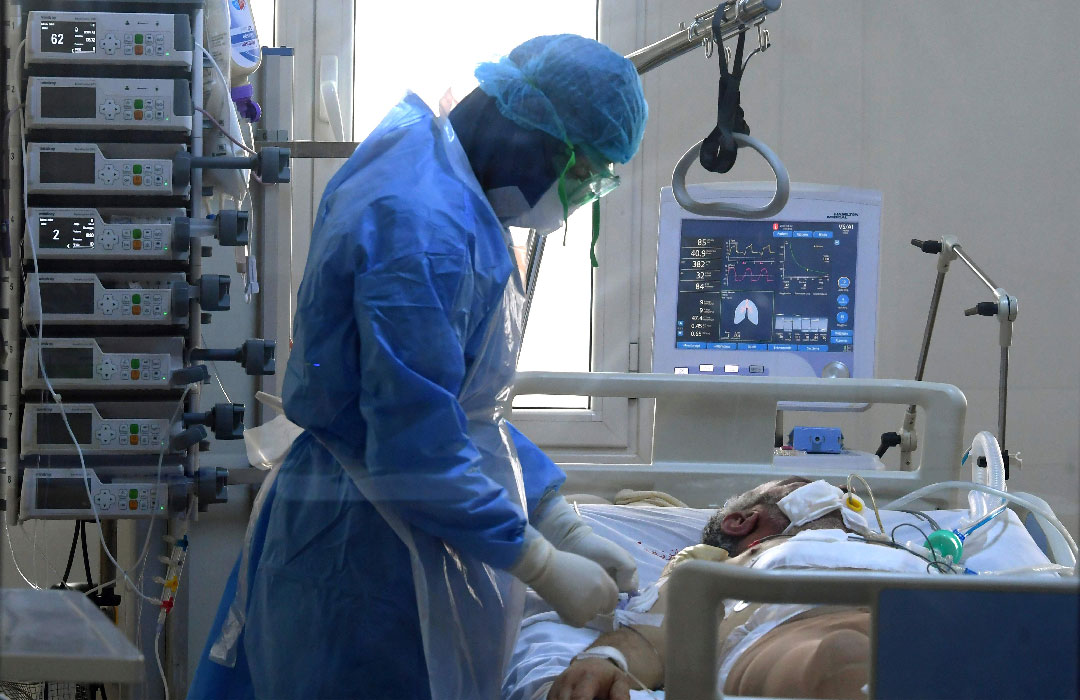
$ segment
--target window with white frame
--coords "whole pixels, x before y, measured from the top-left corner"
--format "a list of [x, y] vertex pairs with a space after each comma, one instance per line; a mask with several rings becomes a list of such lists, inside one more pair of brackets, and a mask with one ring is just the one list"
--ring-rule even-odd
[[[341, 106], [347, 138], [360, 142], [410, 89], [436, 109], [448, 90], [458, 100], [477, 85], [472, 73], [479, 62], [499, 59], [520, 43], [536, 35], [566, 33], [597, 37], [599, 3], [594, 0], [551, 0], [533, 3], [480, 0], [440, 3], [429, 0], [403, 0], [397, 3], [372, 3], [365, 0], [277, 0], [277, 44], [295, 48], [295, 139], [326, 140], [328, 133], [320, 100], [320, 76], [327, 61], [337, 60]], [[631, 304], [640, 287], [635, 271], [635, 190], [632, 164], [617, 167], [625, 185], [601, 202], [599, 269], [592, 269], [589, 252], [592, 241], [592, 207], [587, 207], [572, 215], [568, 230], [552, 233], [548, 239], [518, 366], [519, 371], [624, 371], [636, 369], [637, 331]], [[634, 407], [624, 398], [518, 397], [512, 420], [540, 445], [565, 457], [579, 452], [613, 454], [636, 449]], [[325, 181], [336, 164], [315, 162], [313, 176], [300, 160], [294, 168], [293, 246], [301, 268], [313, 216]], [[628, 45], [638, 41], [635, 30], [623, 22], [621, 42]], [[524, 246], [527, 232], [513, 230], [515, 245]], [[314, 82], [300, 76], [316, 76]]]
[[[470, 0], [453, 4], [431, 0], [411, 0], [396, 3], [357, 5], [355, 38], [354, 131], [359, 140], [372, 130], [408, 89], [421, 96], [436, 113], [448, 90], [453, 102], [462, 98], [478, 85], [472, 73], [479, 62], [498, 59], [523, 41], [540, 34], [571, 33], [596, 37], [596, 5], [578, 0], [553, 0], [543, 3], [508, 3], [503, 0]], [[590, 369], [592, 280], [589, 252], [592, 224], [591, 208], [574, 214], [564, 235], [552, 234], [546, 246], [518, 365], [519, 370], [586, 371]], [[588, 408], [586, 397], [520, 396], [514, 403], [519, 408]], [[428, 41], [402, 43], [396, 32], [387, 30], [406, 15], [419, 26], [439, 27]], [[522, 259], [528, 231], [513, 231], [515, 243]]]

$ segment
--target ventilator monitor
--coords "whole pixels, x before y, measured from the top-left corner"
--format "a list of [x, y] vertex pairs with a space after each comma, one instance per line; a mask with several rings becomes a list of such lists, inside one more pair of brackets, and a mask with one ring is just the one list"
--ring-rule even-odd
[[[661, 373], [803, 377], [873, 377], [876, 326], [880, 194], [872, 191], [795, 184], [788, 205], [776, 218], [760, 220], [700, 217], [684, 211], [665, 187], [661, 201], [654, 341], [654, 371]], [[772, 195], [771, 187], [747, 185], [718, 189], [702, 186], [692, 193], [702, 201], [734, 201], [751, 206], [765, 204]]]

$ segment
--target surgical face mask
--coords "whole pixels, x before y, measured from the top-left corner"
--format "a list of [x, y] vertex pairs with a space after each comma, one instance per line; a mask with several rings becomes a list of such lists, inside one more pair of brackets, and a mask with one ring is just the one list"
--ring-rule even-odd
[[818, 480], [797, 489], [776, 503], [780, 509], [791, 521], [785, 533], [839, 509], [846, 526], [858, 532], [868, 532], [868, 522], [860, 512], [863, 508], [862, 502], [856, 497], [847, 495], [839, 488], [823, 480]]

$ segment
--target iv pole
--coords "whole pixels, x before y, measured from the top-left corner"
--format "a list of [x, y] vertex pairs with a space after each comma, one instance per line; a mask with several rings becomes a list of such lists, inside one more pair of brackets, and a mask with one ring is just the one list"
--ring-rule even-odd
[[[1018, 313], [1018, 300], [1003, 288], [998, 286], [974, 261], [963, 248], [956, 237], [947, 235], [936, 241], [911, 240], [911, 244], [926, 253], [938, 255], [937, 273], [915, 375], [916, 381], [922, 381], [928, 359], [928, 353], [937, 315], [945, 277], [953, 260], [961, 260], [990, 291], [994, 297], [994, 301], [980, 302], [965, 311], [965, 316], [998, 316], [999, 334], [998, 430], [997, 437], [1005, 457], [1007, 474], [1011, 460], [1013, 466], [1020, 467], [1019, 453], [1012, 455], [1010, 460], [1006, 446], [1009, 359], [1014, 323]], [[912, 453], [917, 449], [916, 420], [916, 407], [912, 405], [907, 407], [901, 434], [887, 433], [882, 436], [882, 445], [877, 452], [880, 458], [889, 446], [898, 444], [901, 448], [901, 470], [913, 470]]]

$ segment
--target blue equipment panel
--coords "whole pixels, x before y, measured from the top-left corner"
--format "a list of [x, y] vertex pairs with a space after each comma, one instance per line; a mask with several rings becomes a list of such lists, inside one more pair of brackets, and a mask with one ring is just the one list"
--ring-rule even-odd
[[810, 453], [821, 454], [839, 454], [843, 452], [844, 439], [840, 428], [830, 427], [807, 427], [797, 426], [790, 433], [790, 444], [792, 448]]
[[874, 627], [876, 676], [871, 696], [884, 700], [895, 698], [947, 699], [1080, 698], [1080, 676], [1078, 672], [1080, 629], [1080, 611], [1076, 594], [1011, 594], [990, 592], [934, 591], [891, 589], [882, 591]]

